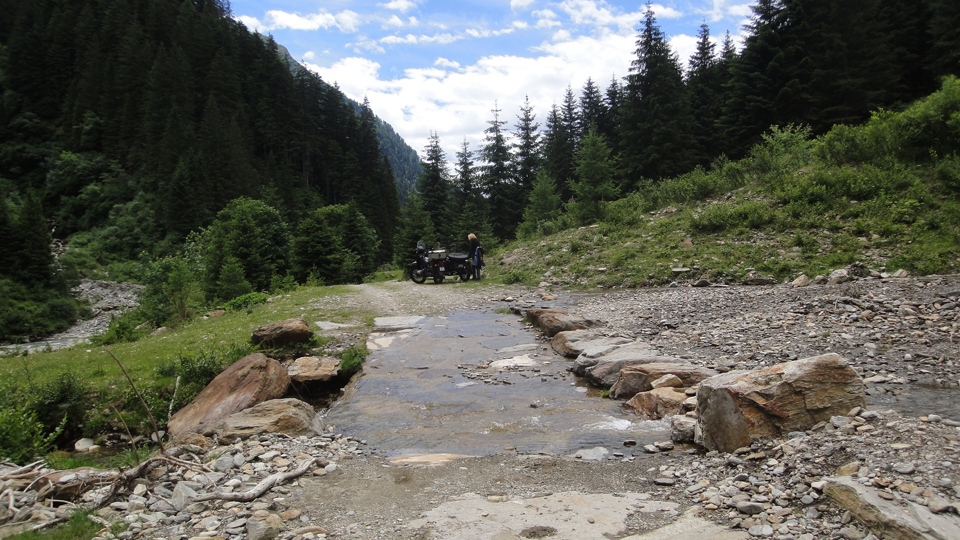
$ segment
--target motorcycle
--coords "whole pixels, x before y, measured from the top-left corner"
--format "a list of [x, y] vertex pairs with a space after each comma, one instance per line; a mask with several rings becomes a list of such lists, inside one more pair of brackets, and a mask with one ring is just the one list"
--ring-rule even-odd
[[460, 281], [465, 282], [469, 280], [473, 273], [472, 262], [467, 254], [460, 252], [448, 253], [445, 249], [427, 250], [422, 241], [418, 241], [416, 255], [414, 262], [410, 263], [409, 268], [411, 279], [418, 284], [424, 284], [428, 277], [433, 279], [434, 283], [441, 284], [447, 275], [455, 275], [459, 277]]

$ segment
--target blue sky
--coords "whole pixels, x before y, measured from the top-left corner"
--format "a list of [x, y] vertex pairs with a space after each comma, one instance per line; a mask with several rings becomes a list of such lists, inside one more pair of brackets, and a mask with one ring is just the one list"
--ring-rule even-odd
[[[527, 95], [542, 128], [551, 104], [560, 103], [569, 84], [577, 95], [589, 77], [604, 91], [613, 77], [624, 77], [634, 56], [636, 35], [646, 3], [596, 0], [476, 0], [456, 1], [418, 0], [231, 0], [233, 15], [250, 29], [269, 34], [289, 49], [291, 55], [358, 102], [368, 98], [375, 113], [386, 121], [421, 155], [431, 132], [437, 132], [450, 161], [465, 139], [476, 151], [496, 106], [511, 131]], [[652, 4], [657, 20], [684, 65], [694, 49], [700, 24], [706, 22], [718, 43], [728, 30], [736, 39], [750, 14], [750, 2], [739, 0], [668, 0]]]

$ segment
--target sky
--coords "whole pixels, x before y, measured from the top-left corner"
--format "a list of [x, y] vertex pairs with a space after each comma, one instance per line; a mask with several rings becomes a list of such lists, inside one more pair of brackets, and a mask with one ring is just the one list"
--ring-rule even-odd
[[[356, 101], [369, 100], [373, 112], [392, 126], [422, 158], [431, 133], [437, 133], [448, 160], [453, 162], [465, 139], [471, 150], [478, 150], [496, 108], [507, 132], [514, 132], [520, 110], [527, 97], [542, 131], [552, 104], [560, 104], [569, 85], [577, 96], [589, 77], [603, 93], [614, 78], [623, 79], [635, 55], [636, 37], [647, 4], [614, 0], [444, 0], [231, 0], [232, 15], [253, 31], [272, 35], [297, 60]], [[737, 40], [750, 14], [750, 0], [663, 0], [652, 5], [657, 21], [685, 68], [695, 48], [700, 25], [706, 23], [718, 45], [727, 30]]]

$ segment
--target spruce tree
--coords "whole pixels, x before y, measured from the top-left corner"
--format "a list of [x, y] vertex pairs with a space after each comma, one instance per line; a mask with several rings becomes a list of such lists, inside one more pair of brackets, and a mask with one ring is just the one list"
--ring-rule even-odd
[[591, 78], [588, 77], [581, 92], [579, 105], [580, 115], [579, 122], [580, 120], [579, 132], [586, 135], [591, 129], [595, 129], [599, 133], [601, 129], [607, 122], [606, 116], [608, 112], [602, 96], [598, 88]]
[[722, 86], [721, 65], [716, 53], [714, 44], [711, 40], [708, 25], [702, 24], [699, 31], [696, 51], [690, 60], [687, 80], [686, 84], [695, 127], [696, 153], [695, 162], [700, 165], [705, 165], [719, 154], [715, 126], [722, 110], [721, 95]]
[[516, 180], [519, 188], [519, 194], [522, 198], [526, 198], [532, 189], [533, 184], [541, 165], [541, 158], [539, 124], [535, 121], [536, 117], [527, 95], [524, 104], [520, 109], [521, 113], [517, 118], [517, 123], [513, 134], [516, 142], [513, 144]]
[[489, 200], [493, 233], [496, 238], [505, 240], [511, 238], [516, 229], [520, 212], [510, 147], [503, 126], [507, 123], [499, 119], [500, 109], [496, 107], [491, 111], [495, 117], [488, 123], [488, 127], [485, 131], [484, 145], [481, 150], [482, 159], [485, 164], [481, 167], [482, 174], [481, 179], [483, 190]]
[[574, 160], [575, 152], [575, 143], [573, 135], [562, 120], [558, 107], [554, 104], [547, 116], [543, 141], [543, 169], [558, 183], [562, 200], [567, 201], [572, 194], [570, 184], [574, 177], [575, 164]]
[[[440, 139], [436, 132], [431, 132], [427, 145], [424, 150], [425, 158], [422, 162], [417, 191], [420, 195], [425, 210], [429, 215], [435, 232], [449, 231], [449, 227], [446, 226], [449, 221], [449, 216], [451, 188], [445, 155], [440, 145]], [[448, 238], [444, 235], [440, 240], [447, 243]]]
[[591, 131], [581, 142], [581, 147], [576, 156], [577, 162], [576, 173], [577, 177], [572, 186], [576, 198], [575, 202], [569, 205], [571, 213], [580, 224], [589, 224], [602, 219], [603, 203], [615, 199], [619, 192], [614, 181], [614, 176], [616, 165], [609, 149], [602, 137], [598, 135], [595, 131]]
[[551, 221], [559, 217], [561, 205], [560, 194], [556, 182], [545, 170], [540, 170], [527, 201], [527, 205], [524, 211], [524, 219], [518, 230], [518, 236], [527, 237], [533, 235], [544, 222]]
[[632, 62], [627, 81], [622, 116], [622, 163], [628, 187], [635, 188], [641, 184], [641, 179], [658, 180], [683, 173], [693, 168], [694, 162], [690, 149], [694, 146], [693, 133], [693, 120], [683, 82], [682, 71], [677, 57], [671, 50], [664, 34], [657, 24], [650, 2], [648, 3], [643, 25], [637, 40], [636, 58]]
[[52, 240], [47, 222], [44, 218], [41, 202], [38, 196], [31, 190], [26, 193], [20, 212], [15, 231], [16, 242], [6, 247], [14, 253], [15, 268], [14, 272], [18, 281], [31, 286], [42, 287], [50, 284], [53, 277], [54, 259], [51, 249]]
[[930, 66], [930, 72], [934, 75], [940, 77], [948, 75], [960, 76], [960, 27], [957, 23], [960, 19], [960, 3], [953, 0], [931, 0], [930, 4], [931, 14], [929, 24], [930, 38], [931, 42], [926, 64]]
[[575, 152], [579, 145], [580, 139], [587, 134], [583, 129], [584, 125], [582, 120], [582, 116], [578, 102], [571, 86], [568, 85], [560, 109], [561, 119], [567, 132], [571, 135]]

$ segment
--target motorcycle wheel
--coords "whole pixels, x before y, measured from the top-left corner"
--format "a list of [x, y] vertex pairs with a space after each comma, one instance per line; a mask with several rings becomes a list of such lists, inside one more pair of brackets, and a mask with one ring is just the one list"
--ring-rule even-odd
[[435, 276], [433, 279], [433, 280], [435, 284], [439, 284], [443, 282], [444, 278], [444, 276], [440, 275], [442, 276]]
[[469, 281], [470, 277], [470, 273], [469, 273], [465, 270], [461, 270], [461, 271], [458, 275], [459, 278], [461, 282], [465, 282]]
[[411, 278], [413, 282], [417, 284], [422, 284], [426, 282], [427, 277], [425, 273], [421, 271], [413, 271], [411, 274]]

